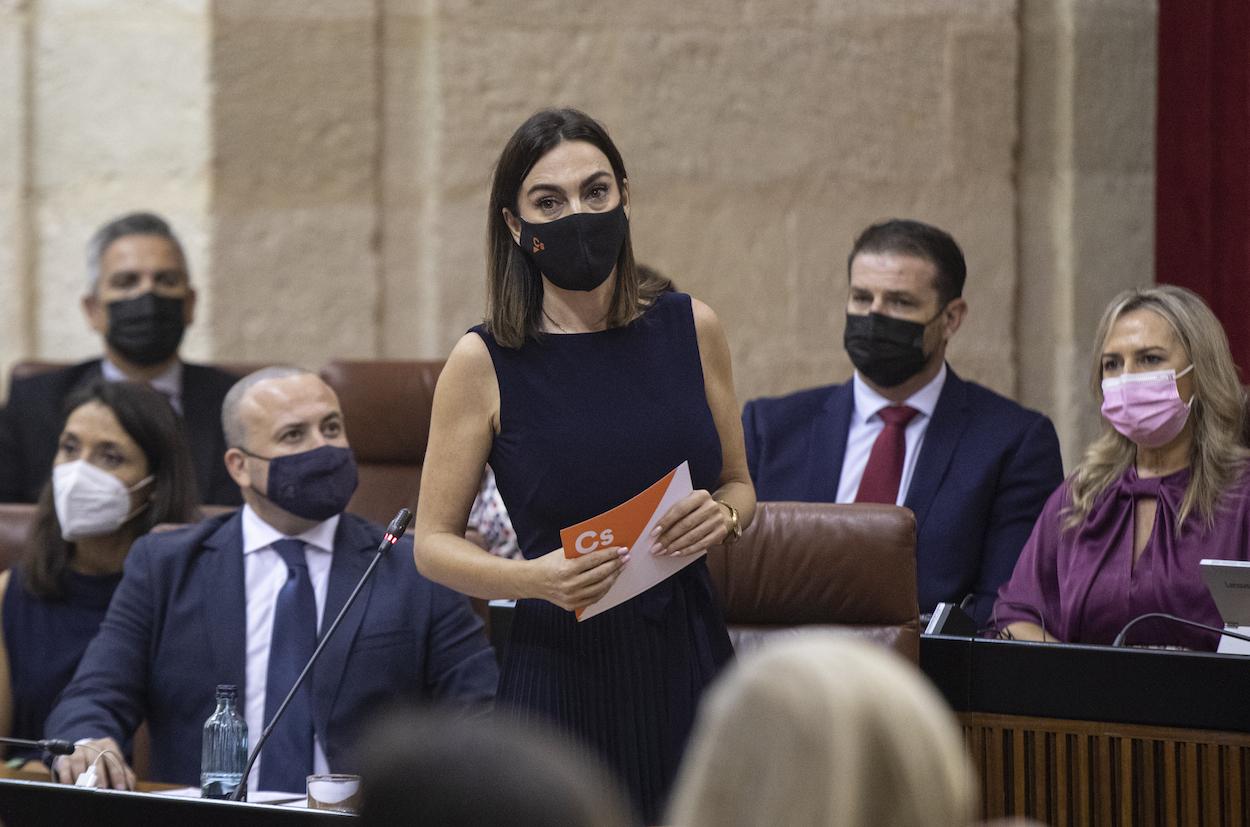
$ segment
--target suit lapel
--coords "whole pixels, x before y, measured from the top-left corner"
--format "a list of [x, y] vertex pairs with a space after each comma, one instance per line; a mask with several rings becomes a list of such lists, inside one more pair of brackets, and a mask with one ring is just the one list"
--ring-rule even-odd
[[240, 696], [245, 697], [246, 687], [246, 607], [242, 545], [241, 512], [236, 512], [204, 541], [205, 552], [201, 564], [203, 568], [205, 629], [220, 683], [233, 683], [240, 688]]
[[832, 387], [821, 412], [812, 422], [808, 455], [808, 480], [807, 491], [812, 492], [811, 501], [835, 503], [837, 499], [840, 476], [846, 448], [848, 431], [853, 410], [853, 385], [850, 381]]
[[[374, 580], [372, 579], [364, 587], [315, 666], [312, 677], [314, 722], [324, 741], [332, 706], [345, 673], [347, 658], [366, 611]], [[320, 627], [323, 633], [327, 631], [371, 561], [375, 544], [363, 524], [344, 514], [340, 520], [335, 539], [335, 546], [327, 586], [325, 605]]]
[[213, 493], [213, 471], [223, 462], [216, 439], [206, 436], [220, 432], [220, 408], [206, 391], [206, 384], [200, 380], [198, 367], [184, 363], [181, 393], [182, 415], [199, 487], [201, 498], [207, 501]]
[[102, 360], [96, 359], [81, 363], [73, 368], [74, 374], [65, 389], [65, 395], [84, 387], [93, 382], [102, 378]]
[[931, 420], [928, 425], [904, 505], [914, 512], [918, 534], [948, 468], [968, 421], [966, 384], [948, 367], [948, 373]]

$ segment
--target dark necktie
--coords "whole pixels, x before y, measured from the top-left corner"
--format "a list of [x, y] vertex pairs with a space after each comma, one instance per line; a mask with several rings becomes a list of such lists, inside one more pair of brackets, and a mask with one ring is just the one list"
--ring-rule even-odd
[[[272, 547], [282, 558], [288, 568], [288, 579], [279, 592], [276, 600], [266, 684], [264, 722], [268, 724], [313, 652], [316, 644], [317, 630], [316, 605], [302, 540], [284, 539], [273, 543]], [[306, 777], [313, 772], [313, 742], [314, 732], [310, 682], [306, 681], [295, 696], [265, 747], [261, 762], [259, 789], [298, 792], [306, 791]]]
[[895, 504], [898, 494], [906, 450], [905, 431], [907, 425], [919, 411], [907, 406], [888, 406], [878, 412], [885, 425], [874, 442], [855, 500], [860, 503], [882, 503]]

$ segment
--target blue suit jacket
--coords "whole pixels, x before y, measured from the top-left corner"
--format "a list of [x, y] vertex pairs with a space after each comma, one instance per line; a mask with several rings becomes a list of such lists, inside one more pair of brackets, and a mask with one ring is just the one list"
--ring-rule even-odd
[[[45, 725], [46, 736], [67, 739], [110, 736], [124, 743], [145, 718], [150, 728], [152, 779], [180, 784], [198, 785], [202, 726], [213, 710], [216, 684], [236, 684], [244, 694], [246, 628], [241, 516], [235, 511], [177, 531], [140, 537], [126, 560], [125, 572], [98, 633]], [[329, 765], [336, 773], [357, 771], [351, 743], [369, 716], [401, 696], [483, 706], [493, 698], [497, 681], [496, 661], [466, 598], [418, 575], [408, 540], [389, 550], [322, 654], [311, 676], [315, 725], [322, 738]], [[354, 515], [344, 514], [337, 530], [323, 617], [323, 629], [337, 614], [371, 560], [384, 531]], [[249, 745], [260, 735], [251, 731]]]
[[[904, 503], [916, 516], [918, 595], [921, 612], [931, 611], [940, 600], [958, 602], [971, 592], [974, 596], [971, 612], [980, 624], [988, 619], [997, 589], [1008, 577], [1049, 494], [1063, 481], [1059, 442], [1049, 419], [979, 385], [961, 380], [950, 368], [927, 430]], [[749, 467], [759, 500], [835, 502], [853, 409], [853, 384], [847, 383], [802, 391], [785, 397], [752, 400], [745, 407], [743, 419]]]

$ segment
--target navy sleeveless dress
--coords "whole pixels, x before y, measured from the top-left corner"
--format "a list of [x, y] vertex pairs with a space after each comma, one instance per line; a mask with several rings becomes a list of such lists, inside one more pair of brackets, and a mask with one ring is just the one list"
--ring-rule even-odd
[[[71, 679], [88, 645], [97, 632], [122, 574], [104, 575], [86, 575], [67, 569], [61, 576], [61, 599], [47, 600], [34, 595], [25, 588], [23, 568], [14, 566], [4, 595], [2, 616], [4, 640], [8, 655], [13, 708], [12, 737], [37, 740], [44, 737], [44, 724], [60, 693]], [[13, 748], [9, 755], [39, 758], [42, 753]]]
[[[611, 508], [650, 486], [682, 462], [689, 461], [694, 488], [716, 490], [722, 466], [720, 442], [707, 402], [690, 296], [666, 292], [638, 319], [624, 327], [583, 334], [550, 334], [515, 349], [501, 348], [482, 326], [473, 329], [488, 345], [500, 391], [500, 426], [489, 459], [525, 557], [530, 560], [560, 547], [559, 530]], [[632, 600], [579, 624], [573, 614], [543, 600], [519, 600], [501, 676], [498, 703], [502, 712], [551, 724], [595, 749], [620, 776], [646, 823], [658, 823], [688, 737], [701, 693], [733, 652], [703, 559]]]

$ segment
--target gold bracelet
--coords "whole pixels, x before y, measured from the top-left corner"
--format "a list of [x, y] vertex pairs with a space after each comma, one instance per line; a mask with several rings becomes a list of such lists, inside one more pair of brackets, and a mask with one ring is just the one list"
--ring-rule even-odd
[[727, 530], [727, 534], [721, 544], [727, 547], [736, 542], [742, 536], [742, 530], [737, 509], [733, 505], [722, 499], [713, 500], [728, 509], [729, 514], [730, 524]]

